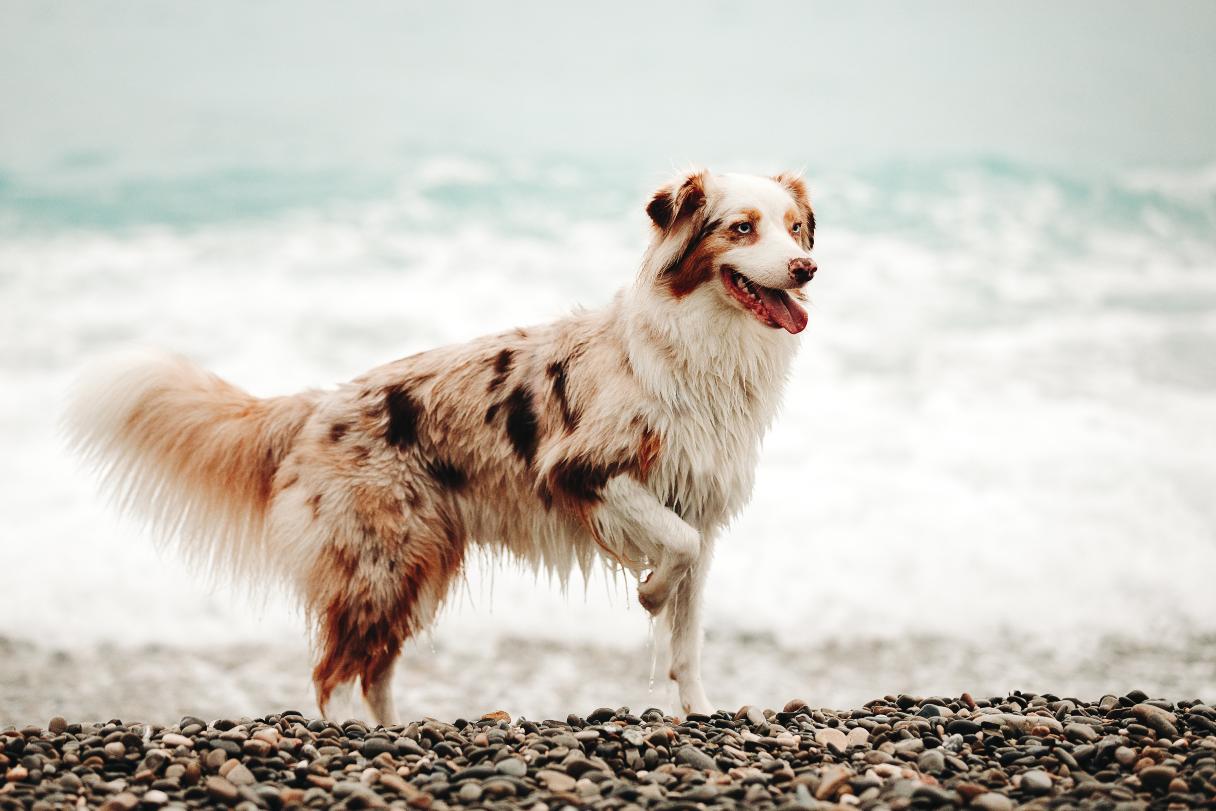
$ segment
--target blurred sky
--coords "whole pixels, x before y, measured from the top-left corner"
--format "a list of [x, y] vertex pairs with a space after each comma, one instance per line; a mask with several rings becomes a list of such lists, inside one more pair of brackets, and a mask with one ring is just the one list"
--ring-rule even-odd
[[371, 3], [259, 2], [61, 4], [5, 0], [0, 6], [0, 167], [32, 169], [76, 151], [78, 159], [100, 151], [145, 165], [190, 165], [239, 147], [251, 162], [299, 165], [380, 161], [414, 145], [477, 151], [659, 156], [679, 164], [759, 155], [841, 164], [905, 157], [999, 155], [1051, 166], [1111, 167], [1188, 164], [1211, 159], [1216, 138], [1216, 2], [825, 3], [651, 2]]

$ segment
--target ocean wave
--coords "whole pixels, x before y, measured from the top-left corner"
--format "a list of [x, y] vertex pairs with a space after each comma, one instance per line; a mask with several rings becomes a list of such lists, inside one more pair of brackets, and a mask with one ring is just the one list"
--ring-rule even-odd
[[[810, 172], [820, 223], [811, 319], [781, 417], [766, 445], [753, 504], [723, 540], [711, 581], [708, 613], [711, 628], [805, 640], [998, 633], [1115, 634], [1136, 640], [1216, 630], [1208, 572], [1216, 570], [1216, 430], [1216, 286], [1216, 197], [1143, 177], [1078, 179], [993, 161], [928, 166], [890, 166], [848, 175]], [[0, 569], [19, 573], [0, 595], [0, 635], [69, 642], [193, 640], [202, 645], [280, 638], [298, 628], [299, 617], [277, 599], [253, 618], [248, 602], [224, 589], [210, 590], [110, 513], [55, 436], [55, 416], [74, 368], [124, 343], [148, 343], [184, 352], [262, 395], [341, 381], [392, 357], [602, 303], [633, 275], [647, 230], [641, 204], [656, 178], [619, 167], [529, 164], [439, 156], [382, 174], [290, 176], [229, 172], [113, 183], [103, 177], [104, 161], [78, 166], [54, 183], [5, 171], [0, 188], [0, 367], [6, 379], [0, 426], [9, 461], [0, 479]], [[592, 628], [598, 638], [640, 639], [647, 627], [627, 585], [591, 584], [586, 600], [536, 590], [530, 576], [483, 563], [439, 631], [462, 640], [521, 631], [572, 641]]]

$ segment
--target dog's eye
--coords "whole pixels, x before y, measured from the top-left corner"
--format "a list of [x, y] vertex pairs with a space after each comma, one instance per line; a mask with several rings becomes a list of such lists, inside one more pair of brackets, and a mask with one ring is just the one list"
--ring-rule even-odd
[[752, 226], [750, 222], [746, 221], [735, 224], [732, 228], [736, 233], [745, 234], [752, 232]]
[[802, 222], [795, 222], [792, 226], [792, 232], [796, 234], [801, 232], [802, 226]]

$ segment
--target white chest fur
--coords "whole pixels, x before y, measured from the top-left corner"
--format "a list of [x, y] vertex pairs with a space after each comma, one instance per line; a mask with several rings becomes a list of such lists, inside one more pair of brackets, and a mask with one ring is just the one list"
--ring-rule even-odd
[[680, 302], [626, 300], [629, 325], [626, 338], [631, 364], [649, 398], [648, 415], [664, 441], [661, 455], [648, 485], [657, 496], [692, 525], [706, 533], [721, 528], [750, 498], [761, 442], [778, 409], [787, 374], [798, 343], [795, 337], [746, 320], [714, 318], [712, 298], [693, 295]]

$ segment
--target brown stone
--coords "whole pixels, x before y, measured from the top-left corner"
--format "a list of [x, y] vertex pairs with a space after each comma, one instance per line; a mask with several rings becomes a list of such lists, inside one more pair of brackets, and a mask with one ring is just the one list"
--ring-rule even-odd
[[235, 801], [239, 795], [236, 787], [223, 777], [213, 775], [206, 778], [205, 787], [209, 795], [215, 800], [226, 803], [231, 803]]
[[826, 800], [832, 797], [845, 785], [852, 775], [852, 771], [843, 766], [830, 766], [821, 773], [819, 784], [815, 792], [815, 798], [819, 800]]
[[305, 794], [304, 790], [297, 788], [291, 788], [289, 787], [280, 789], [280, 799], [284, 806], [298, 805], [302, 803]]
[[973, 783], [965, 783], [959, 783], [953, 786], [954, 790], [958, 792], [963, 797], [965, 801], [969, 802], [976, 797], [989, 791], [986, 787]]

